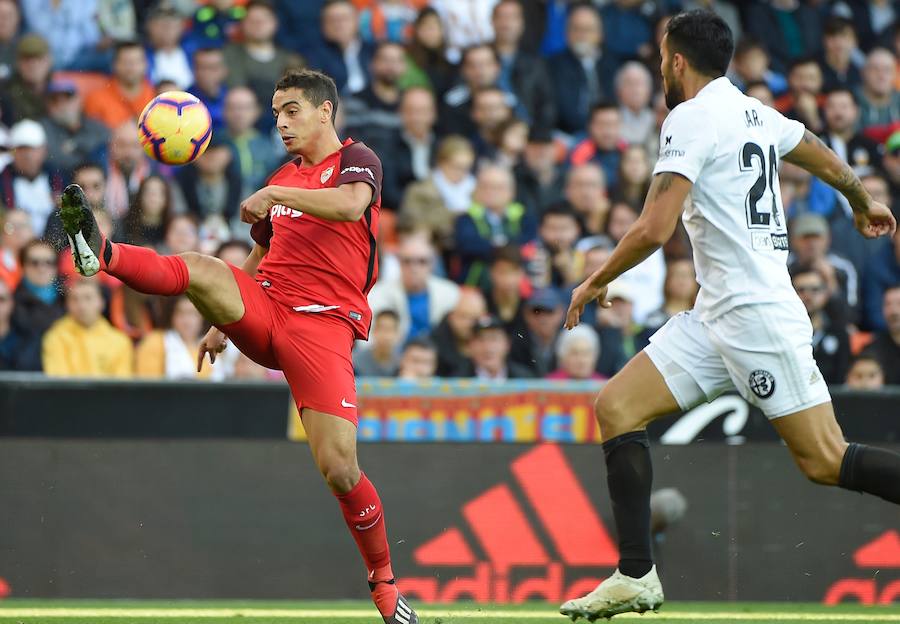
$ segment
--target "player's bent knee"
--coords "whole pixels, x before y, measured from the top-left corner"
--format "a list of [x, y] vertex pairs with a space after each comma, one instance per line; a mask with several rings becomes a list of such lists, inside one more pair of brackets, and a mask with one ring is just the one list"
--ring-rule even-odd
[[797, 463], [800, 469], [803, 473], [811, 482], [822, 485], [837, 485], [839, 481], [840, 470], [841, 466], [841, 458], [837, 458], [823, 455], [824, 456], [813, 458], [797, 458]]
[[350, 491], [360, 479], [360, 472], [354, 452], [345, 452], [335, 449], [335, 450], [320, 452], [317, 457], [318, 467], [323, 477], [331, 490], [337, 493], [345, 493]]
[[629, 423], [629, 413], [626, 405], [614, 392], [610, 392], [604, 389], [597, 396], [594, 402], [594, 411], [596, 420], [599, 426], [604, 440], [611, 438], [634, 429], [633, 423]]

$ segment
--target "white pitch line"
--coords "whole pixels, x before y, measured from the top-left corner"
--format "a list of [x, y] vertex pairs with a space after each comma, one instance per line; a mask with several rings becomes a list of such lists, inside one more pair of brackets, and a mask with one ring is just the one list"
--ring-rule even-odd
[[[162, 619], [183, 618], [233, 618], [238, 617], [283, 619], [287, 618], [324, 619], [342, 618], [353, 619], [371, 619], [374, 611], [369, 609], [327, 610], [303, 609], [209, 609], [185, 608], [168, 609], [152, 608], [0, 608], [0, 619], [35, 618], [154, 618]], [[786, 621], [795, 620], [813, 622], [900, 622], [900, 614], [873, 613], [869, 614], [762, 612], [756, 613], [709, 612], [665, 612], [641, 616], [634, 614], [618, 615], [617, 619], [642, 618], [644, 622], [681, 620], [690, 621], [721, 620], [752, 621]], [[507, 619], [546, 619], [556, 617], [562, 622], [564, 617], [549, 609], [545, 611], [515, 611], [441, 610], [430, 608], [419, 612], [420, 617]]]

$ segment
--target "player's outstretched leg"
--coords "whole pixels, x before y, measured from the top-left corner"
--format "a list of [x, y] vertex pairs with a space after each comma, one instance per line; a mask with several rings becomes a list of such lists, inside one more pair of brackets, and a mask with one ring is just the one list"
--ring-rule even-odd
[[314, 459], [329, 487], [338, 501], [346, 524], [358, 547], [366, 566], [369, 586], [373, 601], [386, 624], [418, 624], [417, 615], [400, 593], [395, 583], [391, 562], [382, 503], [374, 486], [358, 466], [356, 452], [356, 427], [348, 420], [313, 410], [304, 407], [302, 418]]
[[652, 482], [652, 469], [646, 425], [654, 419], [677, 410], [679, 406], [652, 361], [642, 352], [630, 361], [600, 392], [595, 403], [595, 413], [601, 429], [607, 469], [607, 479], [618, 538], [620, 558], [617, 570], [586, 596], [567, 601], [560, 608], [561, 613], [573, 619], [584, 617], [591, 621], [601, 617], [608, 618], [620, 613], [656, 610], [663, 604], [664, 596], [652, 557], [650, 523], [650, 498]]
[[900, 504], [900, 455], [884, 449], [855, 443], [847, 444], [835, 417], [832, 404], [828, 402], [771, 421], [773, 426], [788, 446], [799, 468], [813, 482], [826, 485], [836, 485], [845, 489], [872, 494], [895, 504]]

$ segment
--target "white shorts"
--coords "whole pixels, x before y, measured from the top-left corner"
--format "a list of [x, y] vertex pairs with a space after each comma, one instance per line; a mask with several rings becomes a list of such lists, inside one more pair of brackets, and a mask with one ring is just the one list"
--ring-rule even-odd
[[831, 400], [827, 386], [819, 371], [812, 352], [812, 327], [805, 309], [799, 301], [738, 306], [708, 323], [700, 322], [691, 311], [680, 313], [672, 318], [652, 336], [645, 352], [662, 375], [682, 410], [688, 410], [703, 402], [710, 401], [725, 391], [736, 389], [745, 400], [759, 408], [770, 419], [794, 413]]

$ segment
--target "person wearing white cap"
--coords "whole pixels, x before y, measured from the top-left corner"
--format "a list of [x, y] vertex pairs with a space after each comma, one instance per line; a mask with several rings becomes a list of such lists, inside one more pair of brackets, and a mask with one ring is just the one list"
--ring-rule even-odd
[[47, 158], [46, 137], [43, 127], [37, 122], [32, 120], [24, 120], [13, 125], [10, 131], [9, 141], [13, 154], [13, 161], [0, 174], [0, 201], [5, 207], [21, 209], [29, 215], [34, 232], [39, 235], [45, 231], [47, 221], [55, 207], [54, 196], [60, 193], [62, 188], [62, 181], [58, 176], [47, 173], [44, 166]]

